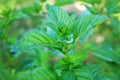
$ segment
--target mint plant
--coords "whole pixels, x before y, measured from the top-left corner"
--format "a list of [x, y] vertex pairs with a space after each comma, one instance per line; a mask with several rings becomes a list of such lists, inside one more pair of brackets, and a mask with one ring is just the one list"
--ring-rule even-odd
[[[54, 72], [56, 77], [52, 78], [44, 78], [46, 76], [47, 76], [46, 72], [41, 72], [43, 73], [37, 72], [40, 74], [44, 75], [44, 77], [42, 76], [41, 77], [38, 75], [36, 73], [36, 77], [38, 77], [39, 76], [39, 80], [78, 80], [94, 80], [94, 78], [92, 74], [88, 68], [83, 65], [84, 60], [87, 58], [85, 54], [81, 54], [80, 52], [73, 51], [71, 54], [71, 50], [73, 50], [73, 47], [78, 39], [81, 39], [81, 37], [87, 36], [87, 37], [91, 35], [95, 29], [95, 26], [107, 20], [104, 16], [96, 15], [79, 16], [78, 14], [74, 14], [70, 15], [65, 11], [62, 8], [53, 6], [49, 6], [49, 8], [47, 20], [45, 24], [43, 25], [47, 28], [45, 30], [41, 29], [33, 29], [29, 31], [16, 43], [15, 47], [12, 48], [12, 51], [18, 52], [22, 52], [27, 51], [33, 48], [34, 47], [40, 46], [49, 48], [50, 49], [58, 50], [60, 52], [65, 56], [54, 64]], [[18, 74], [18, 78], [21, 80], [38, 80], [34, 77], [31, 77], [31, 79], [27, 77], [20, 77], [19, 78], [20, 74]], [[35, 74], [31, 75], [35, 71], [31, 72], [30, 70], [31, 74], [28, 72], [27, 71], [28, 75], [32, 76]], [[25, 73], [26, 75], [26, 72]], [[49, 73], [48, 75], [49, 76]]]

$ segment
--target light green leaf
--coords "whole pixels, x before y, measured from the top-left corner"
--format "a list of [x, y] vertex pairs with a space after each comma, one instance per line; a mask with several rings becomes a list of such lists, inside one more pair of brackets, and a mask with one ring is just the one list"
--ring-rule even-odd
[[65, 62], [65, 59], [63, 59], [59, 60], [55, 65], [54, 68], [56, 69], [63, 70], [69, 68], [67, 66], [67, 62]]
[[83, 64], [83, 60], [84, 62], [87, 57], [85, 54], [77, 53], [75, 53], [71, 55], [70, 58], [70, 62], [72, 67], [74, 67], [79, 66]]

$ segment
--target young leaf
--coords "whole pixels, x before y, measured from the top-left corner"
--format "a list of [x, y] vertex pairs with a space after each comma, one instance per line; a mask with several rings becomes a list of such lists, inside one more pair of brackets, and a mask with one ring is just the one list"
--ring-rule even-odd
[[[51, 6], [49, 11], [48, 14], [48, 20], [47, 25], [57, 33], [58, 37], [59, 38], [63, 39], [62, 41], [66, 40], [65, 41], [65, 42], [68, 41], [72, 40], [71, 43], [78, 37], [82, 38], [85, 34], [86, 38], [85, 36], [86, 39], [92, 34], [94, 30], [94, 26], [96, 26], [96, 25], [101, 23], [105, 21], [106, 19], [105, 17], [98, 15], [92, 15], [77, 17], [79, 16], [75, 14], [70, 16], [65, 12], [65, 11], [58, 7], [55, 7]], [[70, 35], [74, 35], [72, 36], [70, 38]]]
[[[70, 34], [70, 31], [69, 26], [72, 25], [73, 22], [73, 18], [75, 17], [70, 17], [70, 18], [69, 20], [69, 16], [67, 12], [62, 9], [58, 7], [56, 7], [50, 6], [50, 9], [48, 13], [48, 19], [47, 26], [49, 27], [56, 32], [58, 39], [57, 41], [59, 42], [63, 42], [63, 41], [67, 43], [72, 43], [73, 41], [73, 36], [71, 32]], [[71, 21], [72, 23], [70, 23]]]
[[63, 70], [68, 68], [67, 62], [65, 62], [65, 59], [63, 59], [59, 60], [55, 65], [54, 68], [59, 70]]
[[75, 53], [71, 55], [70, 58], [70, 62], [72, 67], [74, 67], [79, 66], [83, 64], [83, 62], [87, 57], [85, 54]]

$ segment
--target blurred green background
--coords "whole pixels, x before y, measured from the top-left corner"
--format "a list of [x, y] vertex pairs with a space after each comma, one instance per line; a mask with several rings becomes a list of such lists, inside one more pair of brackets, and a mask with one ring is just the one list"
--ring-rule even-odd
[[[89, 57], [85, 60], [84, 65], [89, 67], [94, 73], [96, 77], [98, 78], [94, 80], [120, 80], [120, 1], [118, 0], [0, 0], [0, 80], [21, 80], [16, 77], [23, 73], [19, 73], [27, 70], [32, 70], [36, 68], [37, 67], [43, 67], [48, 69], [52, 72], [54, 72], [53, 67], [56, 61], [60, 60], [63, 56], [60, 52], [50, 49], [43, 47], [37, 47], [30, 49], [26, 51], [17, 52], [13, 52], [11, 48], [15, 45], [16, 41], [19, 40], [26, 31], [36, 28], [44, 29], [46, 28], [42, 25], [45, 24], [45, 20], [47, 19], [47, 12], [46, 5], [48, 4], [62, 7], [64, 9], [70, 14], [74, 13], [78, 13], [80, 15], [84, 15], [97, 14], [105, 16], [109, 19], [105, 22], [97, 27], [96, 28], [94, 34], [89, 34], [93, 36], [90, 36], [88, 39], [88, 35], [85, 35], [85, 37], [81, 37], [80, 41], [76, 41], [75, 46], [74, 44], [73, 49], [77, 51], [77, 52], [84, 53]], [[99, 77], [103, 77], [102, 76], [108, 77], [108, 79], [99, 79]], [[47, 79], [45, 80], [49, 80], [51, 79]], [[25, 75], [22, 76], [26, 77]], [[40, 79], [35, 79], [38, 80]]]

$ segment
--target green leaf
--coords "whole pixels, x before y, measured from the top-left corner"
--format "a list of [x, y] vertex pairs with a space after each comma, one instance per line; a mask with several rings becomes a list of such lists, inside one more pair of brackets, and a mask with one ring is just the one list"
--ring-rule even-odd
[[68, 16], [67, 12], [66, 12], [62, 9], [58, 7], [50, 6], [50, 9], [48, 13], [48, 23], [47, 21], [48, 26], [56, 31], [58, 31], [59, 28], [61, 28], [65, 27], [65, 24], [63, 23], [66, 23], [68, 19], [69, 16]]
[[71, 43], [78, 37], [83, 37], [84, 35], [88, 36], [84, 39], [87, 39], [89, 36], [90, 35], [93, 33], [94, 26], [103, 22], [108, 19], [105, 18], [105, 17], [98, 15], [90, 15], [78, 17], [78, 15], [74, 14], [69, 16], [68, 13], [67, 13], [62, 9], [58, 7], [51, 6], [49, 11], [48, 14], [48, 19], [47, 26], [54, 30], [56, 33], [58, 37], [61, 41], [61, 42], [64, 41], [67, 43], [67, 41], [70, 41]]
[[38, 0], [41, 2], [45, 2], [47, 0]]
[[61, 6], [74, 3], [76, 1], [74, 0], [56, 0], [55, 4], [53, 5], [57, 6]]
[[[119, 71], [120, 65], [112, 63], [110, 63], [109, 62], [108, 67], [110, 67], [110, 71], [112, 70], [112, 74], [113, 74], [118, 78], [116, 79], [112, 79], [115, 80], [119, 80], [120, 78], [120, 69]], [[109, 75], [108, 78], [110, 76], [114, 78], [113, 76]], [[109, 72], [109, 73], [110, 73], [110, 72]]]
[[89, 68], [84, 66], [80, 66], [80, 67], [73, 69], [75, 76], [76, 74], [77, 80], [93, 80], [93, 78], [92, 74], [89, 69]]
[[57, 40], [55, 40], [51, 37], [44, 31], [41, 31], [37, 29], [33, 30], [32, 30], [26, 33], [22, 38], [23, 39], [21, 39], [16, 43], [15, 47], [12, 48], [12, 51], [18, 51], [27, 50], [28, 48], [28, 50], [34, 47], [39, 46], [45, 46], [50, 47], [59, 48], [59, 46], [56, 41]]
[[85, 54], [77, 53], [75, 53], [71, 55], [70, 58], [70, 62], [72, 67], [75, 67], [83, 64], [83, 60], [84, 62], [87, 57]]
[[[12, 79], [12, 76], [8, 69], [5, 68], [2, 68], [0, 67], [0, 80], [14, 80]], [[2, 64], [3, 65], [3, 64]], [[1, 66], [1, 65], [0, 66]]]
[[[58, 63], [57, 63], [55, 67], [57, 67], [55, 69], [57, 74], [62, 77], [62, 80], [68, 80], [66, 79], [73, 80], [94, 80], [92, 78], [92, 74], [88, 68], [86, 67], [81, 66], [79, 65], [78, 67], [78, 65], [75, 67], [70, 67], [70, 63], [67, 64], [67, 62], [61, 61]], [[61, 63], [60, 64], [60, 62], [61, 62]]]
[[[69, 16], [67, 12], [62, 9], [58, 7], [50, 6], [50, 9], [48, 13], [48, 19], [47, 26], [51, 28], [53, 30], [54, 30], [57, 35], [58, 40], [56, 41], [61, 42], [63, 41], [67, 43], [72, 43], [73, 41], [73, 36], [71, 32], [70, 34], [70, 31], [69, 26], [72, 25], [74, 17], [70, 17], [70, 18], [69, 20]], [[72, 23], [70, 24], [71, 21]]]
[[114, 49], [109, 45], [110, 46], [101, 45], [103, 46], [98, 46], [100, 47], [96, 46], [92, 47], [90, 50], [92, 53], [94, 55], [105, 60], [109, 62], [117, 62], [115, 63], [120, 64], [120, 57], [119, 52], [120, 54], [120, 48], [119, 47]]
[[[93, 80], [118, 80], [118, 78], [116, 74], [114, 74], [110, 66], [109, 65], [109, 64], [103, 62], [102, 64], [101, 62], [98, 64], [92, 64], [88, 65], [90, 71], [91, 71], [93, 78]], [[118, 66], [117, 65], [117, 67], [118, 67]], [[114, 68], [115, 68], [115, 67], [114, 66]]]
[[99, 57], [110, 62], [111, 62], [115, 61], [112, 59], [116, 56], [113, 55], [113, 51], [109, 48], [108, 50], [108, 47], [106, 48], [92, 47], [94, 48], [91, 48], [92, 55], [93, 53], [94, 55]]
[[[102, 16], [96, 15], [81, 16], [79, 19], [78, 15], [74, 14], [69, 16], [67, 12], [62, 9], [58, 7], [50, 6], [50, 10], [48, 12], [48, 19], [46, 23], [48, 28], [47, 27], [47, 31], [43, 31], [35, 30], [31, 31], [24, 35], [24, 36], [18, 43], [20, 44], [16, 45], [17, 50], [20, 50], [25, 49], [29, 47], [30, 50], [30, 47], [39, 46], [46, 46], [56, 48], [61, 48], [61, 45], [69, 44], [74, 42], [75, 39], [79, 37], [81, 38], [85, 35], [87, 35], [88, 38], [89, 36], [94, 31], [90, 31], [93, 30], [94, 26], [106, 20], [106, 18]], [[52, 32], [48, 30], [49, 28], [53, 31]], [[52, 36], [50, 35], [51, 33], [52, 35]], [[54, 37], [56, 38], [53, 38]], [[20, 49], [21, 48], [23, 49]]]
[[79, 0], [93, 5], [96, 4], [100, 4], [101, 0]]
[[25, 7], [21, 8], [19, 11], [24, 13], [29, 14], [39, 13], [40, 10], [41, 12], [42, 8], [40, 4], [38, 4], [42, 1], [36, 0], [35, 1], [35, 2], [33, 6]]
[[90, 71], [87, 67], [79, 66], [80, 67], [73, 68], [69, 70], [66, 70], [62, 71], [61, 75], [62, 73], [62, 76], [61, 76], [63, 80], [93, 80], [92, 77], [92, 75]]
[[116, 35], [118, 37], [120, 33], [119, 26], [120, 28], [120, 21], [119, 20], [115, 18], [116, 19], [111, 20], [111, 27], [112, 25], [114, 35]]
[[24, 72], [20, 72], [16, 75], [15, 79], [16, 78], [15, 80], [57, 80], [55, 75], [53, 74], [48, 70], [42, 67], [38, 67], [38, 68], [33, 69], [35, 70], [29, 70]]
[[45, 68], [45, 67], [48, 68], [49, 67], [51, 63], [49, 63], [49, 57], [51, 57], [48, 51], [47, 52], [43, 49], [45, 48], [39, 47], [38, 48], [34, 48], [34, 52], [35, 50], [34, 55], [33, 61], [34, 59], [34, 65], [37, 66], [41, 66]]
[[62, 74], [62, 80], [76, 80], [76, 76], [74, 74], [72, 70], [68, 71], [67, 72], [65, 71], [64, 71], [60, 74]]
[[80, 37], [80, 38], [84, 36], [85, 34], [89, 34], [88, 35], [92, 33], [90, 32], [94, 32], [91, 30], [93, 30], [95, 26], [107, 20], [105, 17], [98, 15], [88, 15], [86, 16], [82, 16], [78, 19], [77, 19], [76, 23], [71, 27], [73, 27], [72, 29], [75, 39], [76, 37]]
[[120, 65], [120, 53], [119, 55], [120, 51], [120, 47], [116, 48], [114, 51], [114, 56], [115, 54], [114, 60], [116, 63]]
[[120, 3], [119, 5], [120, 1], [119, 0], [115, 0], [115, 1], [112, 0], [108, 0], [108, 2], [107, 0], [105, 5], [107, 9], [108, 13], [108, 15], [115, 13], [120, 13], [119, 7], [120, 9]]
[[[86, 55], [83, 55], [83, 54], [78, 54], [78, 53], [73, 54], [69, 58], [64, 58], [60, 60], [55, 64], [54, 68], [56, 72], [59, 76], [62, 76], [61, 74], [66, 74], [66, 77], [63, 77], [63, 80], [65, 80], [66, 79], [66, 77], [68, 78], [69, 75], [72, 75], [72, 74], [75, 75], [72, 73], [72, 71], [69, 72], [63, 72], [67, 70], [70, 70], [74, 68], [82, 65], [84, 65], [82, 64], [84, 60], [86, 59]], [[74, 76], [73, 77], [71, 76], [71, 78], [69, 78], [70, 80], [74, 78]], [[64, 75], [63, 76], [64, 76]]]
[[55, 65], [54, 68], [56, 69], [63, 70], [68, 68], [67, 62], [65, 62], [65, 59], [63, 59], [59, 60]]
[[56, 64], [54, 66], [55, 72], [59, 75], [57, 76], [61, 76], [61, 72], [64, 70], [69, 69], [69, 68], [68, 64], [69, 60], [68, 58], [64, 58], [56, 62]]
[[18, 11], [15, 12], [14, 11], [11, 17], [10, 16], [10, 21], [16, 20], [19, 19], [25, 19], [29, 17], [28, 15], [23, 13], [24, 12]]
[[85, 61], [85, 60], [87, 57], [85, 54], [76, 53], [72, 54], [69, 58], [64, 58], [60, 60], [56, 63], [54, 67], [56, 68], [54, 69], [60, 69], [61, 70], [68, 69], [70, 65], [72, 67], [70, 68], [76, 67], [82, 65], [83, 61]]

